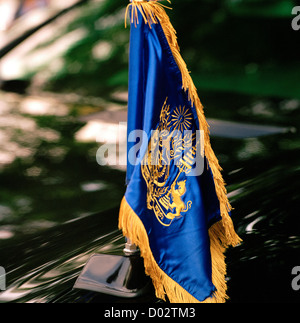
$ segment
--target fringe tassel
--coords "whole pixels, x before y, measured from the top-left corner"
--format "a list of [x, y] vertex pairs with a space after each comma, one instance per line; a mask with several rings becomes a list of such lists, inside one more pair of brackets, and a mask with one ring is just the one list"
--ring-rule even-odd
[[[160, 269], [153, 256], [150, 247], [147, 233], [140, 219], [131, 208], [124, 197], [121, 204], [119, 219], [119, 227], [123, 232], [124, 236], [128, 237], [130, 240], [140, 248], [141, 256], [144, 259], [145, 273], [151, 277], [156, 293], [156, 297], [165, 300], [166, 295], [171, 303], [198, 303], [200, 302], [184, 289]], [[220, 242], [220, 239], [225, 238], [225, 235], [221, 233], [224, 231], [223, 226], [218, 223], [210, 228], [209, 233], [211, 245], [210, 248], [212, 260], [212, 281], [217, 290], [216, 290], [212, 296], [206, 299], [203, 303], [224, 303], [228, 297], [226, 294], [227, 286], [224, 278], [226, 274], [226, 266], [224, 253], [225, 249]]]
[[[200, 128], [204, 133], [204, 150], [214, 178], [215, 188], [220, 204], [220, 209], [222, 220], [211, 227], [209, 231], [211, 248], [212, 268], [212, 281], [217, 290], [211, 297], [204, 301], [210, 303], [221, 303], [226, 301], [227, 297], [226, 293], [227, 287], [225, 279], [226, 271], [225, 257], [224, 253], [228, 246], [236, 246], [242, 241], [236, 233], [229, 213], [232, 209], [227, 197], [227, 192], [224, 181], [221, 174], [222, 169], [212, 149], [210, 142], [210, 134], [209, 127], [204, 114], [204, 108], [198, 96], [197, 91], [186, 65], [181, 55], [177, 40], [176, 32], [163, 8], [169, 8], [154, 0], [152, 1], [134, 1], [128, 5], [126, 12], [126, 19], [129, 12], [129, 8], [132, 7], [130, 20], [132, 24], [138, 24], [138, 11], [140, 12], [145, 22], [151, 28], [152, 24], [160, 23], [162, 27], [174, 57], [182, 76], [182, 88], [188, 93], [188, 97], [197, 112]], [[124, 198], [121, 204], [119, 219], [119, 228], [123, 230], [123, 234], [139, 247], [144, 261], [146, 274], [150, 276], [153, 282], [156, 292], [157, 297], [165, 300], [165, 294], [172, 303], [190, 303], [199, 302], [161, 270], [153, 257], [149, 244], [148, 236], [141, 221], [128, 204]]]

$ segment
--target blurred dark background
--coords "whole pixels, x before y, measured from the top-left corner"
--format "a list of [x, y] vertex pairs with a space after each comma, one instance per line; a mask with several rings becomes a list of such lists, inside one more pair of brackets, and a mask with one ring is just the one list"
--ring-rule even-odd
[[[102, 141], [114, 143], [119, 121], [126, 121], [128, 72], [129, 28], [124, 29], [124, 16], [127, 2], [123, 0], [26, 0], [0, 0], [0, 261], [0, 265], [8, 271], [8, 290], [0, 295], [0, 301], [51, 301], [69, 289], [88, 257], [94, 252], [122, 253], [123, 239], [117, 228], [118, 207], [125, 190], [125, 166], [106, 167], [99, 166], [96, 160], [96, 153]], [[292, 9], [298, 4], [291, 0], [173, 0], [169, 15], [177, 33], [182, 55], [190, 70], [211, 127], [212, 145], [223, 167], [230, 200], [234, 207], [233, 218], [238, 232], [245, 242], [227, 253], [229, 293], [232, 302], [300, 301], [299, 293], [291, 288], [291, 269], [299, 264], [300, 233], [299, 228], [299, 179], [300, 61], [300, 32], [292, 29]], [[119, 141], [118, 154], [124, 154], [124, 139]], [[61, 300], [73, 301], [72, 296]]]

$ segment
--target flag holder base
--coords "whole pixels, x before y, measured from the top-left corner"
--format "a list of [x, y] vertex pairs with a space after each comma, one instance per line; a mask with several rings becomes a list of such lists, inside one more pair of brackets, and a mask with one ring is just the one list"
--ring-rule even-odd
[[124, 256], [104, 254], [95, 254], [91, 256], [75, 283], [73, 288], [87, 290], [118, 297], [129, 298], [133, 298], [141, 296], [148, 292], [153, 288], [151, 280], [145, 273], [144, 265], [138, 248], [127, 239], [124, 250]]

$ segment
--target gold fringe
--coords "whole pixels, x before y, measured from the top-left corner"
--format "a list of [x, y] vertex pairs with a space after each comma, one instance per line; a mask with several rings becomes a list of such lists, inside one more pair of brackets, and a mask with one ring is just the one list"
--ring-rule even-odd
[[[151, 277], [156, 293], [156, 297], [166, 301], [165, 294], [171, 303], [198, 303], [200, 302], [160, 269], [153, 256], [150, 247], [147, 233], [141, 220], [140, 219], [131, 208], [124, 197], [121, 204], [119, 219], [119, 227], [123, 232], [124, 236], [128, 237], [130, 240], [140, 248], [141, 256], [144, 259], [145, 273]], [[210, 228], [209, 233], [211, 245], [210, 248], [212, 260], [212, 281], [217, 290], [212, 296], [206, 299], [203, 303], [224, 303], [228, 297], [226, 294], [227, 286], [224, 278], [226, 274], [226, 266], [224, 253], [225, 249], [220, 242], [220, 238], [222, 239], [223, 226], [218, 223]]]
[[[204, 134], [204, 151], [213, 175], [216, 193], [220, 203], [220, 211], [222, 220], [214, 225], [209, 231], [211, 246], [212, 268], [213, 275], [212, 278], [213, 283], [217, 289], [212, 298], [205, 300], [208, 302], [223, 302], [227, 299], [226, 292], [226, 283], [225, 279], [226, 271], [225, 258], [224, 254], [226, 247], [238, 245], [242, 241], [235, 232], [233, 223], [229, 213], [232, 209], [227, 197], [227, 191], [225, 187], [225, 183], [221, 174], [222, 170], [211, 146], [209, 126], [205, 118], [203, 106], [198, 96], [197, 91], [186, 65], [181, 55], [177, 40], [176, 32], [170, 21], [170, 20], [164, 9], [165, 6], [155, 0], [153, 1], [134, 1], [128, 5], [126, 12], [126, 19], [129, 12], [129, 8], [132, 7], [130, 20], [132, 24], [138, 24], [138, 11], [140, 12], [145, 22], [151, 28], [152, 24], [160, 23], [182, 76], [182, 88], [188, 93], [188, 97], [192, 104], [196, 109], [200, 127]], [[119, 226], [123, 231], [124, 235], [131, 239], [134, 243], [140, 247], [141, 255], [144, 259], [146, 272], [152, 278], [154, 286], [156, 290], [157, 297], [165, 300], [165, 293], [171, 302], [198, 302], [192, 296], [163, 272], [156, 263], [152, 255], [150, 248], [147, 234], [141, 221], [124, 199], [121, 204]]]

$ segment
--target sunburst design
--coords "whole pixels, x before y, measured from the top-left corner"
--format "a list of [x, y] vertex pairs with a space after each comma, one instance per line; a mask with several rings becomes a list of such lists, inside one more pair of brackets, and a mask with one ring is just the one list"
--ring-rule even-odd
[[182, 132], [185, 130], [190, 129], [192, 124], [192, 113], [184, 106], [185, 107], [178, 106], [180, 107], [176, 107], [176, 108], [172, 115], [172, 119], [171, 120], [175, 130], [179, 130]]

